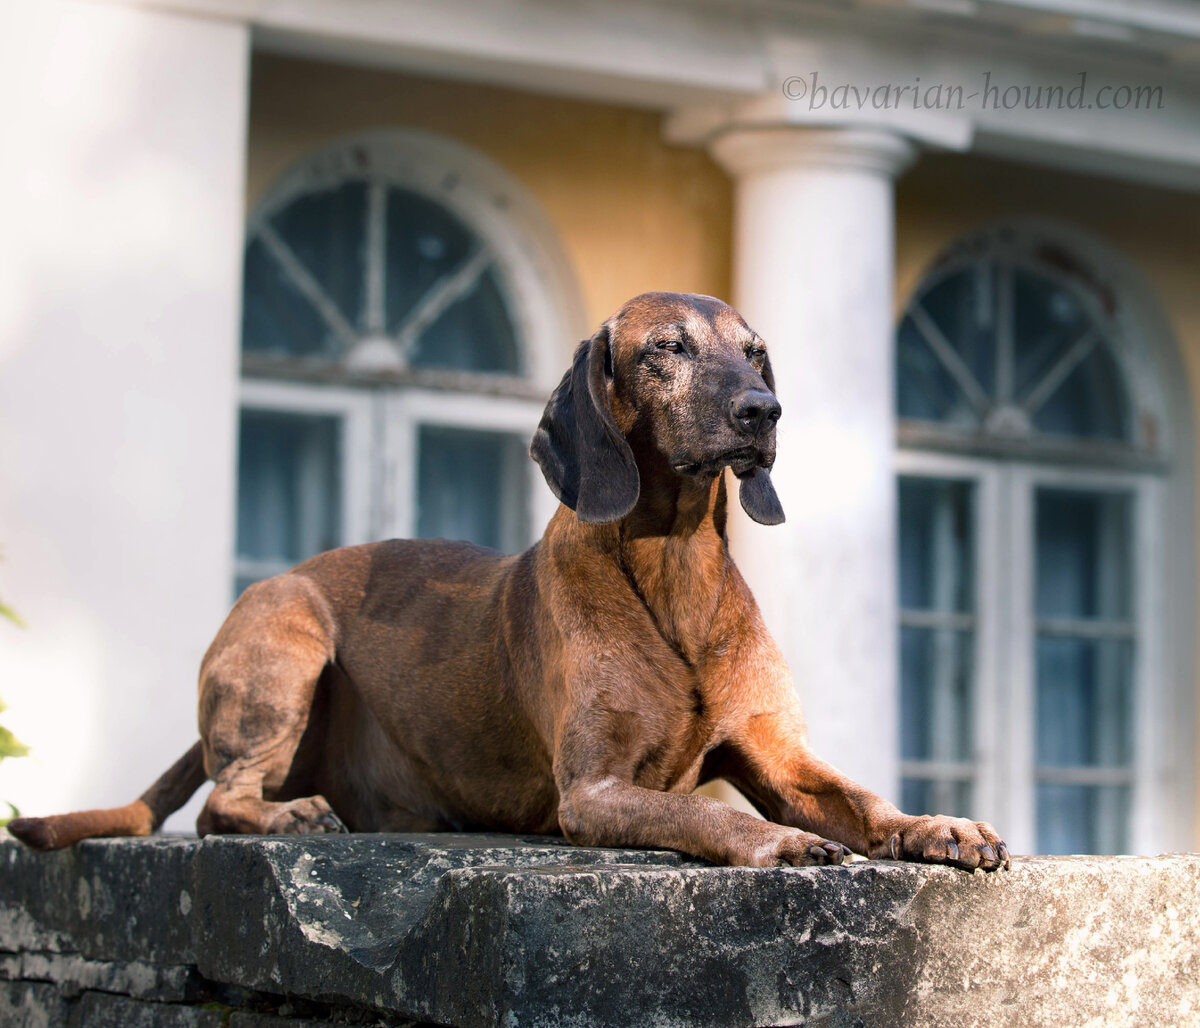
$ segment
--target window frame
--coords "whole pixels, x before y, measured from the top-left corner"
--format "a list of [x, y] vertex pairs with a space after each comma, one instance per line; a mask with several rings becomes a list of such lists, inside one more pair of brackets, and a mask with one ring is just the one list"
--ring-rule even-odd
[[[993, 726], [1004, 728], [1005, 718], [998, 705], [1000, 666], [1005, 650], [1000, 644], [1002, 623], [997, 590], [983, 586], [996, 580], [1003, 554], [998, 544], [999, 520], [997, 516], [1001, 469], [981, 459], [942, 453], [900, 450], [895, 461], [897, 484], [900, 477], [927, 478], [969, 483], [973, 487], [974, 543], [971, 558], [974, 562], [973, 587], [974, 626], [972, 654], [972, 716], [974, 772], [970, 779], [973, 786], [972, 809], [980, 812], [979, 816], [1005, 825], [1012, 836], [1003, 815], [1005, 788], [999, 756], [1004, 744], [994, 743]], [[900, 761], [900, 775], [905, 776], [905, 770], [923, 770], [921, 762]]]
[[[371, 501], [377, 490], [372, 468], [376, 446], [373, 428], [376, 418], [371, 396], [362, 391], [339, 387], [243, 378], [240, 385], [238, 411], [259, 411], [300, 415], [334, 416], [340, 420], [341, 494], [340, 524], [342, 545], [351, 545], [372, 539], [372, 528], [378, 522]], [[237, 552], [235, 539], [234, 581], [247, 576], [257, 578], [287, 570], [282, 564], [249, 560]]]
[[1161, 576], [1157, 571], [1163, 559], [1161, 483], [1156, 476], [1130, 472], [1016, 464], [1006, 470], [1010, 478], [1008, 524], [1014, 634], [1020, 645], [1014, 646], [1013, 681], [1017, 694], [1014, 709], [1020, 711], [1023, 731], [1012, 730], [1021, 752], [1012, 752], [1011, 780], [1017, 785], [1013, 827], [1034, 839], [1037, 768], [1034, 737], [1036, 694], [1035, 644], [1038, 624], [1034, 609], [1035, 567], [1035, 492], [1040, 487], [1081, 491], [1122, 493], [1132, 496], [1131, 548], [1134, 642], [1133, 686], [1133, 747], [1130, 818], [1128, 829], [1130, 850], [1160, 853], [1169, 843], [1161, 830], [1167, 813], [1165, 752], [1156, 743], [1156, 729], [1167, 716], [1162, 704], [1163, 635], [1158, 629], [1163, 600]]
[[[520, 348], [521, 375], [496, 375], [408, 368], [392, 377], [397, 381], [439, 388], [472, 385], [484, 390], [545, 397], [558, 381], [571, 343], [584, 335], [583, 303], [568, 257], [548, 216], [519, 182], [484, 155], [453, 140], [423, 130], [395, 128], [351, 135], [318, 148], [291, 165], [255, 202], [246, 221], [247, 241], [277, 212], [310, 191], [333, 187], [363, 174], [366, 166], [386, 185], [413, 192], [445, 208], [475, 233], [491, 256]], [[242, 353], [243, 376], [358, 382], [374, 380], [343, 363]]]
[[[238, 409], [336, 416], [342, 420], [341, 472], [342, 476], [341, 546], [387, 537], [411, 537], [416, 529], [420, 426], [435, 425], [518, 434], [529, 440], [584, 324], [582, 301], [566, 255], [548, 218], [518, 182], [484, 156], [452, 140], [416, 129], [390, 129], [346, 137], [309, 153], [268, 186], [246, 219], [247, 244], [274, 213], [311, 191], [367, 178], [369, 204], [379, 185], [409, 190], [446, 209], [478, 237], [502, 292], [517, 343], [519, 374], [418, 367], [363, 368], [352, 361], [242, 351]], [[558, 506], [531, 460], [527, 469], [528, 545]], [[260, 568], [234, 553], [234, 582], [245, 572], [283, 568]], [[381, 281], [367, 281], [364, 290], [379, 293]]]
[[[1193, 849], [1196, 845], [1196, 518], [1195, 431], [1189, 378], [1175, 334], [1151, 286], [1120, 252], [1087, 231], [1053, 218], [1021, 217], [985, 225], [957, 239], [898, 289], [897, 330], [910, 301], [955, 260], [1037, 251], [1068, 256], [1071, 273], [1106, 292], [1113, 355], [1124, 375], [1132, 409], [1134, 445], [1081, 445], [1066, 437], [1060, 445], [998, 445], [929, 423], [897, 419], [896, 474], [978, 478], [995, 505], [979, 500], [977, 589], [983, 638], [977, 641], [977, 663], [988, 648], [996, 654], [991, 666], [983, 665], [976, 680], [979, 721], [990, 706], [996, 718], [975, 741], [990, 768], [976, 802], [981, 816], [1004, 818], [1017, 783], [1022, 794], [1016, 821], [998, 820], [1016, 851], [1033, 843], [1033, 559], [1031, 547], [1021, 561], [1026, 610], [1006, 613], [1016, 601], [998, 606], [1000, 577], [1016, 544], [1033, 547], [1033, 489], [1038, 485], [1072, 488], [1136, 487], [1133, 534], [1135, 587], [1139, 592], [1135, 755], [1136, 777], [1131, 806], [1130, 844], [1135, 853]], [[1024, 724], [1014, 724], [1017, 700], [1023, 706]], [[995, 616], [983, 618], [990, 603]]]
[[[517, 434], [531, 440], [545, 405], [536, 401], [497, 396], [398, 390], [383, 398], [383, 424], [389, 440], [388, 451], [395, 455], [393, 496], [396, 512], [382, 530], [388, 536], [408, 538], [414, 535], [416, 528], [420, 428], [425, 425]], [[529, 546], [541, 533], [542, 528], [557, 508], [558, 501], [545, 485], [537, 465], [530, 459], [526, 467], [529, 502]]]
[[1039, 487], [1128, 494], [1133, 498], [1132, 537], [1134, 588], [1134, 749], [1129, 836], [1133, 849], [1156, 853], [1172, 844], [1164, 828], [1177, 805], [1167, 784], [1171, 761], [1161, 728], [1170, 721], [1162, 687], [1164, 637], [1159, 629], [1165, 599], [1161, 577], [1155, 570], [1164, 558], [1163, 485], [1158, 477], [1119, 470], [1102, 471], [903, 449], [896, 454], [896, 476], [971, 482], [975, 490], [975, 628], [973, 674], [974, 783], [973, 814], [1000, 825], [1015, 852], [1033, 852], [1036, 839], [1035, 795], [1037, 776], [1035, 753], [1036, 673], [1034, 658], [1036, 619], [1034, 610], [1035, 554], [1034, 496]]

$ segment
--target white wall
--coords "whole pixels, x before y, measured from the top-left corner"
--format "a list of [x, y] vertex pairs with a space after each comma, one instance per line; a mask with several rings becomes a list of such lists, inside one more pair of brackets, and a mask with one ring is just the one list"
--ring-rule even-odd
[[230, 601], [240, 283], [249, 39], [244, 25], [66, 0], [4, 5], [0, 15], [0, 504], [0, 598], [17, 608], [29, 625], [22, 631], [0, 622], [0, 695], [12, 708], [2, 720], [33, 748], [33, 758], [0, 764], [0, 795], [32, 813], [128, 802], [196, 739], [196, 668]]

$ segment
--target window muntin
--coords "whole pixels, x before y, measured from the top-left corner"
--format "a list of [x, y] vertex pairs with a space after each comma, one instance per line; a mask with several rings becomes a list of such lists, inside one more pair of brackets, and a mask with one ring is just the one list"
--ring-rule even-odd
[[362, 179], [304, 193], [260, 220], [249, 239], [246, 250], [243, 349], [248, 352], [345, 362], [361, 370], [398, 369], [409, 366], [519, 375], [519, 348], [493, 257], [486, 243], [445, 207], [417, 193], [380, 180]]
[[951, 262], [917, 290], [903, 314], [897, 336], [897, 407], [900, 418], [944, 432], [1003, 441], [1024, 437], [1035, 442], [1040, 436], [1128, 445], [1136, 444], [1130, 395], [1114, 352], [1114, 327], [1104, 311], [1104, 299], [1061, 271], [1017, 256], [1001, 254]]

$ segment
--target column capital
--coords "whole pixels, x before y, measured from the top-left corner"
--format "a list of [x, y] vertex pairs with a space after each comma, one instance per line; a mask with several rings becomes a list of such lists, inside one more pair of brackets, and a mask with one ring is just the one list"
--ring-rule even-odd
[[917, 147], [904, 136], [883, 129], [863, 128], [788, 126], [747, 126], [726, 128], [709, 141], [709, 149], [715, 159], [735, 178], [757, 173], [797, 168], [819, 168], [861, 171], [889, 178], [897, 177], [917, 156]]

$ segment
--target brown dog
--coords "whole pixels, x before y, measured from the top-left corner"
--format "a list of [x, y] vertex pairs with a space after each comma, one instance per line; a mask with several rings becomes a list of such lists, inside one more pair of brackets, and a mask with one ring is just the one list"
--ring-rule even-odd
[[[674, 848], [724, 865], [840, 863], [846, 851], [992, 870], [1009, 864], [1006, 846], [989, 825], [951, 817], [907, 816], [813, 755], [789, 672], [727, 550], [724, 467], [732, 467], [748, 515], [770, 525], [784, 518], [769, 478], [780, 411], [765, 347], [734, 309], [710, 297], [654, 293], [632, 299], [580, 348], [549, 402], [530, 449], [562, 504], [539, 542], [520, 556], [504, 557], [462, 542], [392, 541], [331, 551], [245, 590], [203, 660], [200, 679], [200, 741], [139, 800], [123, 808], [12, 821], [9, 831], [36, 849], [54, 849], [92, 835], [148, 835], [209, 776], [216, 782], [198, 822], [198, 831], [247, 833], [495, 829], [564, 835], [578, 844]], [[731, 781], [771, 820], [763, 821], [693, 792], [696, 785], [721, 776]]]

